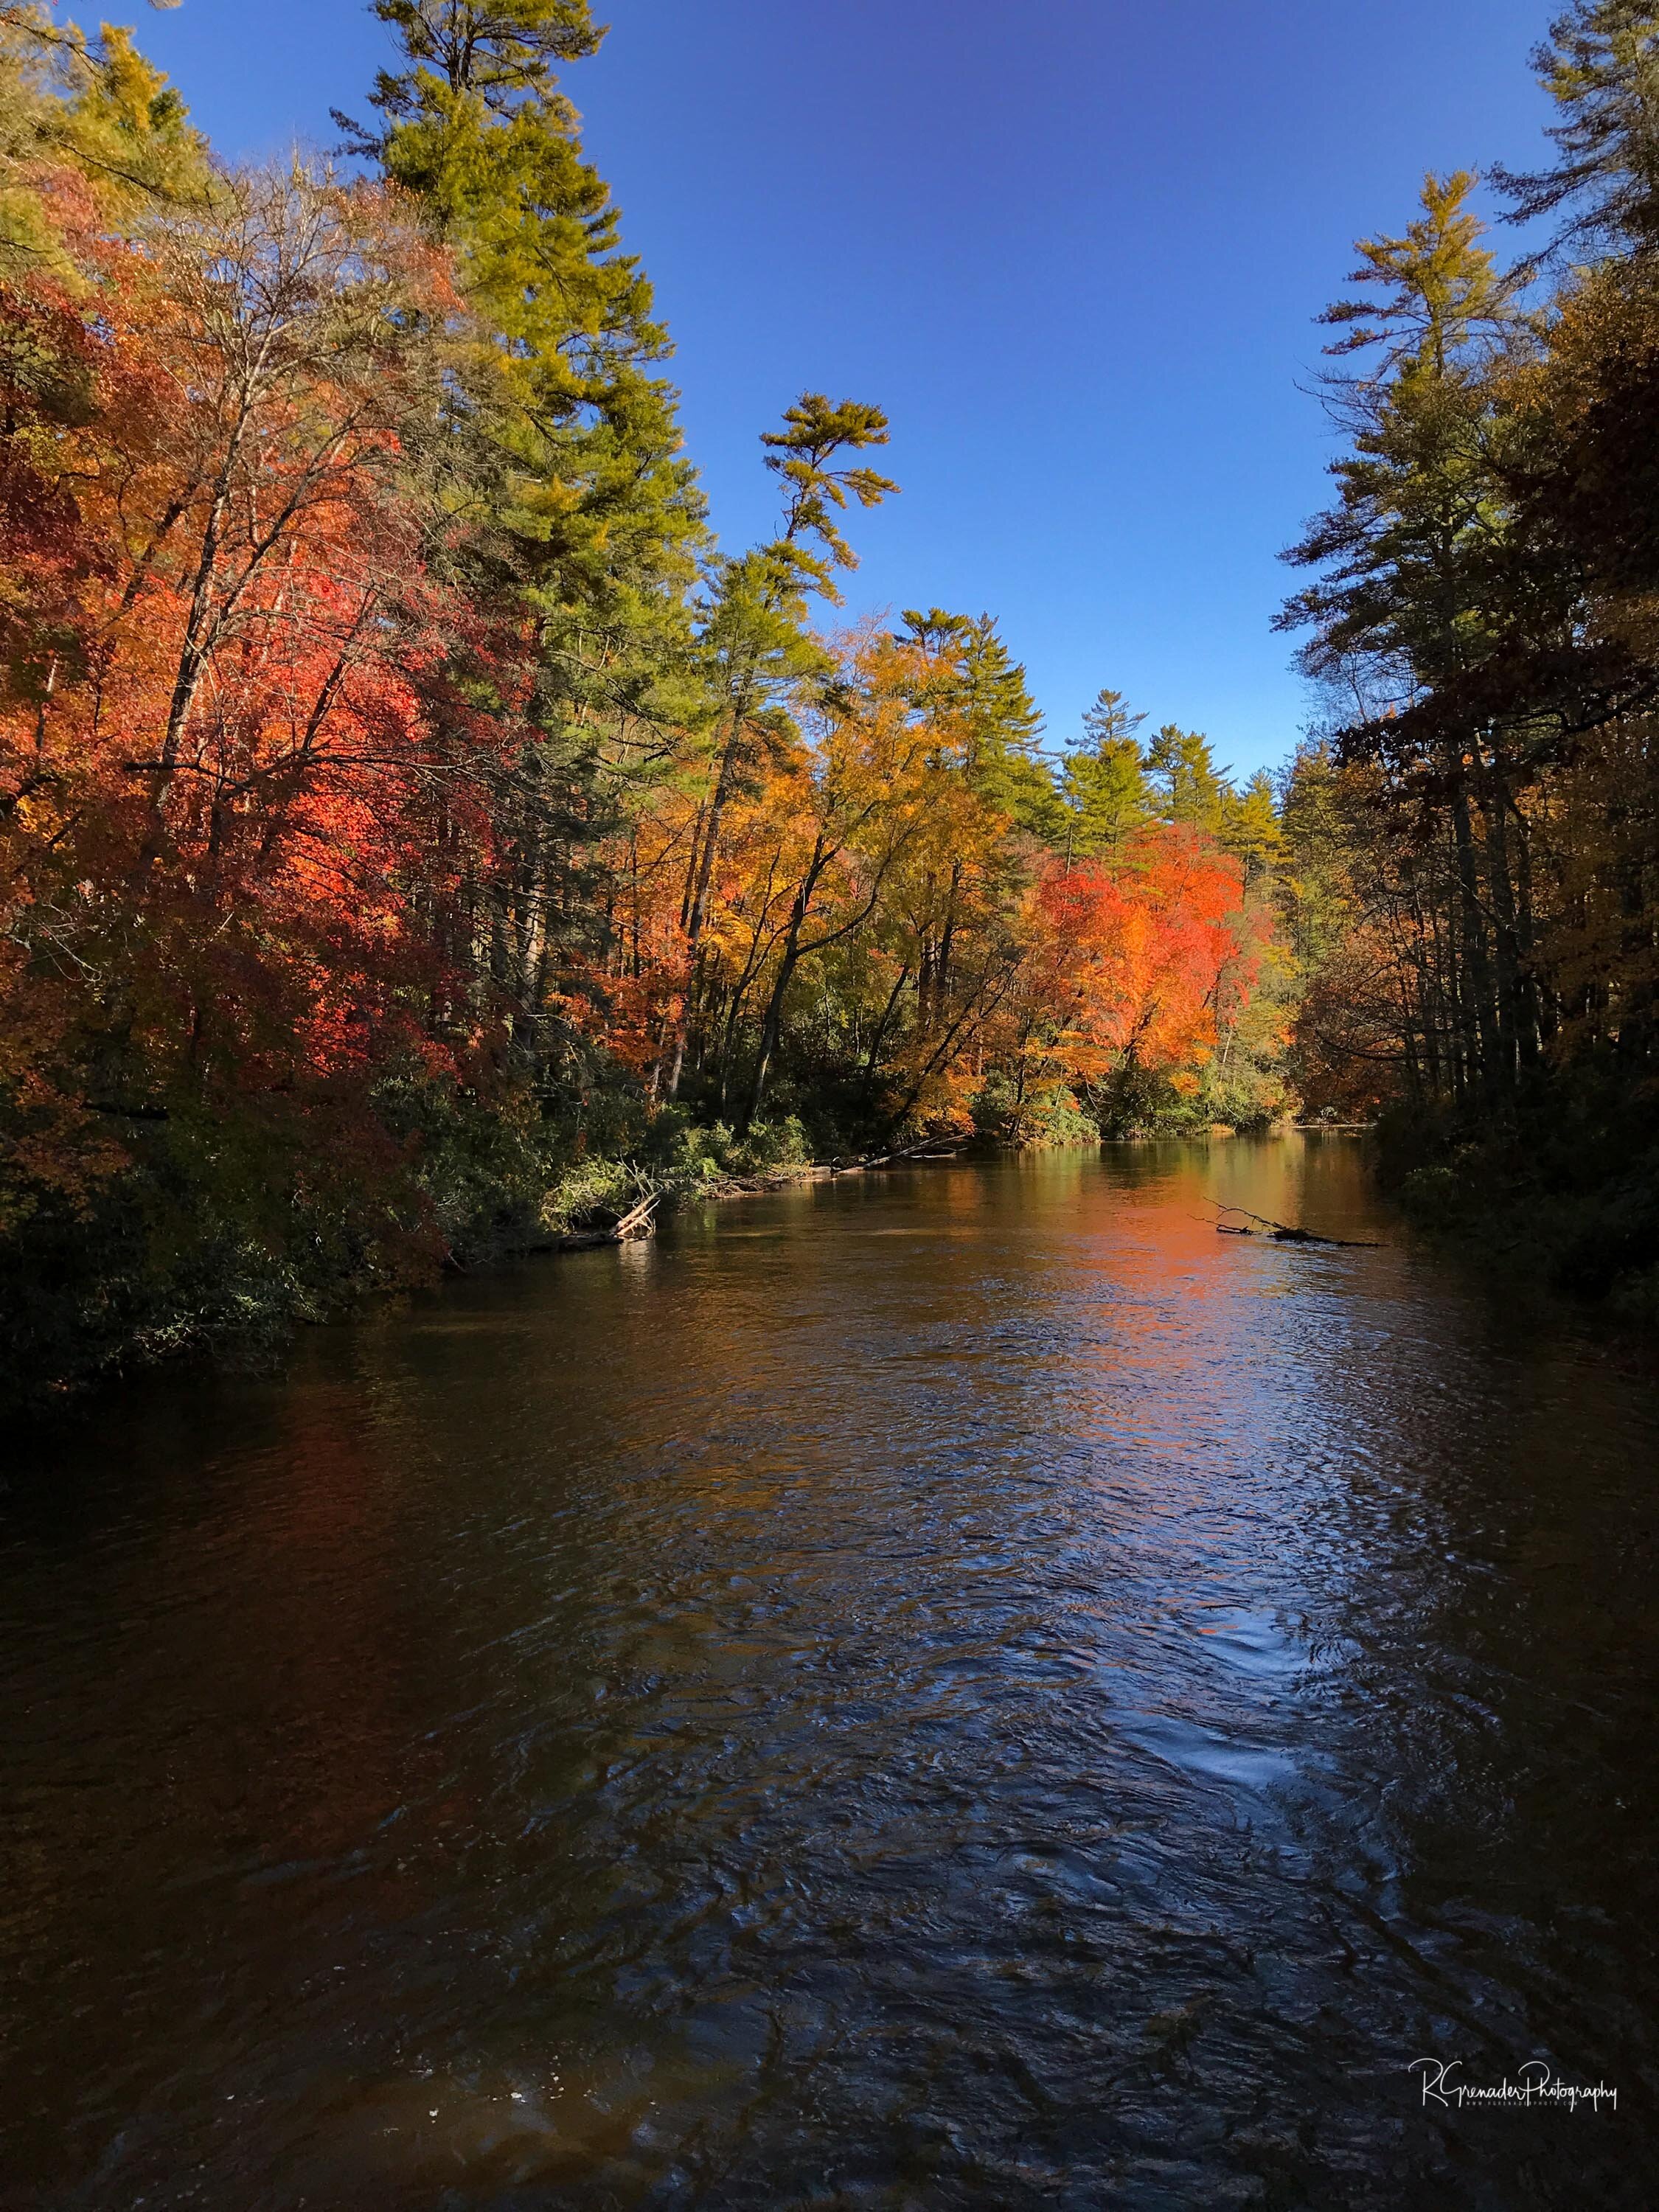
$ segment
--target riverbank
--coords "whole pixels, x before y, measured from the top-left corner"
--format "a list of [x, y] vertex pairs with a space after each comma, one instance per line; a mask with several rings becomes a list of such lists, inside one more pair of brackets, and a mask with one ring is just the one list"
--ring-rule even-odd
[[[268, 1364], [303, 1328], [337, 1322], [457, 1277], [469, 1277], [528, 1258], [585, 1250], [647, 1235], [677, 1209], [875, 1173], [892, 1165], [996, 1151], [989, 1138], [924, 1134], [908, 1146], [815, 1159], [800, 1122], [758, 1125], [744, 1137], [665, 1114], [625, 1157], [593, 1157], [543, 1131], [435, 1116], [429, 1111], [392, 1200], [380, 1198], [375, 1222], [343, 1174], [289, 1175], [282, 1202], [260, 1208], [248, 1199], [258, 1170], [203, 1189], [172, 1172], [161, 1129], [120, 1184], [88, 1213], [30, 1224], [0, 1292], [5, 1352], [0, 1353], [0, 1411], [46, 1423], [149, 1369], [189, 1360]], [[1378, 1181], [1419, 1232], [1480, 1265], [1598, 1311], [1621, 1331], [1659, 1332], [1659, 1212], [1651, 1160], [1643, 1157], [1595, 1188], [1568, 1188], [1543, 1151], [1387, 1123], [1377, 1133]], [[1248, 1142], [1218, 1127], [1204, 1133], [1111, 1139], [1132, 1150], [1171, 1142]], [[1274, 1128], [1283, 1137], [1352, 1134], [1323, 1122]]]
[[915, 1146], [855, 1158], [802, 1163], [753, 1174], [720, 1174], [708, 1180], [680, 1185], [638, 1175], [625, 1164], [606, 1164], [632, 1183], [633, 1194], [623, 1212], [601, 1206], [592, 1224], [534, 1239], [503, 1255], [508, 1257], [529, 1257], [589, 1249], [642, 1239], [653, 1234], [660, 1218], [683, 1203], [724, 1201], [860, 1175], [895, 1164], [960, 1158], [975, 1147], [967, 1142], [949, 1146], [930, 1139]]
[[1619, 1329], [1659, 1337], [1659, 1136], [1651, 1127], [1651, 1113], [1610, 1095], [1583, 1089], [1570, 1095], [1561, 1091], [1503, 1126], [1396, 1114], [1378, 1125], [1376, 1157], [1379, 1183], [1418, 1233], [1510, 1284], [1595, 1310]]
[[634, 1131], [628, 1152], [598, 1153], [566, 1129], [449, 1109], [426, 1091], [406, 1102], [402, 1122], [390, 1116], [386, 1151], [368, 1164], [327, 1145], [303, 1161], [289, 1142], [237, 1149], [167, 1121], [137, 1131], [123, 1174], [79, 1205], [41, 1209], [12, 1231], [0, 1284], [0, 1414], [47, 1422], [130, 1376], [182, 1360], [268, 1363], [304, 1328], [337, 1322], [438, 1284], [535, 1256], [582, 1250], [652, 1233], [658, 1219], [684, 1205], [756, 1195], [802, 1183], [873, 1172], [896, 1161], [955, 1157], [957, 1147], [933, 1138], [862, 1155], [814, 1159], [805, 1127], [793, 1118], [737, 1133], [669, 1109]]

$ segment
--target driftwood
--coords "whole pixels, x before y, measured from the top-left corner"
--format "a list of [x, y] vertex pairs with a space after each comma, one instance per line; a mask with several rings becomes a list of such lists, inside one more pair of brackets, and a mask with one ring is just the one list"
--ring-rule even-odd
[[586, 1231], [568, 1231], [531, 1249], [535, 1251], [565, 1252], [592, 1249], [624, 1243], [655, 1233], [654, 1212], [660, 1201], [660, 1193], [653, 1193], [610, 1226]]
[[954, 1160], [960, 1158], [968, 1140], [963, 1139], [963, 1148], [938, 1149], [935, 1139], [888, 1153], [845, 1159], [836, 1157], [826, 1162], [777, 1169], [744, 1176], [724, 1176], [699, 1195], [713, 1200], [763, 1194], [817, 1182], [830, 1181], [872, 1171], [888, 1166], [919, 1160]]
[[1257, 1226], [1233, 1226], [1220, 1219], [1215, 1225], [1218, 1234], [1245, 1237], [1261, 1236], [1281, 1243], [1315, 1245], [1343, 1249], [1382, 1249], [1375, 1241], [1343, 1239], [1322, 1236], [1304, 1229], [1287, 1225], [1240, 1206], [1224, 1206], [1213, 1200], [1205, 1200], [1221, 1214], [1241, 1214]]
[[654, 1233], [654, 1212], [659, 1201], [659, 1194], [652, 1193], [616, 1224], [611, 1233], [611, 1240], [620, 1243]]
[[959, 1158], [969, 1140], [965, 1139], [956, 1147], [939, 1148], [937, 1139], [925, 1139], [917, 1145], [884, 1154], [866, 1156], [846, 1163], [837, 1158], [811, 1171], [814, 1175], [827, 1174], [832, 1177], [860, 1173], [912, 1160], [954, 1160]]

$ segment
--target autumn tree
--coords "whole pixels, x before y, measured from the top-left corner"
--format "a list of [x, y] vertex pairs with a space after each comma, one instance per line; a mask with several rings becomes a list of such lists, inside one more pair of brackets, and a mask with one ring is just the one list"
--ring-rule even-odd
[[728, 809], [783, 724], [779, 719], [786, 695], [800, 679], [826, 665], [807, 623], [811, 602], [841, 603], [836, 575], [858, 565], [837, 519], [854, 502], [865, 510], [878, 505], [898, 488], [858, 456], [889, 442], [887, 417], [874, 405], [808, 392], [787, 410], [781, 429], [763, 434], [766, 465], [784, 488], [781, 527], [778, 537], [739, 556], [718, 556], [711, 563], [698, 642], [718, 712], [706, 790], [694, 824], [682, 910], [686, 984], [668, 1011], [654, 1081], [668, 1099], [678, 1095], [701, 982], [701, 950]]
[[[1367, 373], [1335, 387], [1335, 409], [1353, 435], [1352, 453], [1334, 465], [1341, 496], [1287, 557], [1324, 572], [1288, 605], [1280, 626], [1312, 628], [1302, 664], [1316, 681], [1346, 690], [1360, 708], [1342, 742], [1346, 758], [1384, 764], [1401, 805], [1426, 805], [1450, 837], [1459, 895], [1449, 937], [1455, 1036], [1445, 1041], [1458, 1091], [1479, 1091], [1492, 1111], [1512, 1097], [1519, 1069], [1538, 1056], [1547, 1018], [1534, 984], [1528, 920], [1511, 844], [1523, 832], [1514, 800], [1522, 770], [1474, 701], [1496, 645], [1497, 579], [1505, 557], [1506, 504], [1496, 455], [1504, 425], [1492, 369], [1505, 350], [1527, 342], [1517, 277], [1499, 271], [1468, 204], [1476, 179], [1462, 172], [1425, 181], [1421, 216], [1401, 234], [1364, 242], [1355, 281], [1370, 289], [1368, 299], [1340, 301], [1322, 319], [1342, 331], [1332, 351], [1370, 356]], [[1426, 698], [1437, 702], [1431, 717], [1412, 714]]]
[[1059, 1082], [1075, 1092], [1103, 1130], [1120, 1134], [1151, 1116], [1161, 1083], [1196, 1092], [1200, 1068], [1215, 1050], [1215, 992], [1224, 969], [1239, 950], [1235, 926], [1243, 886], [1239, 870], [1197, 831], [1155, 824], [1139, 831], [1118, 866], [1097, 860], [1050, 864], [1036, 884], [1027, 926], [1030, 948], [1010, 1011], [1016, 1074], [1015, 1125], [1030, 1092]]
[[[1026, 674], [994, 617], [934, 609], [824, 633], [854, 559], [847, 523], [895, 489], [873, 463], [889, 433], [878, 408], [807, 392], [762, 445], [782, 499], [775, 534], [744, 552], [713, 552], [664, 376], [668, 343], [560, 83], [601, 37], [581, 0], [379, 0], [398, 51], [354, 141], [380, 173], [359, 182], [300, 163], [264, 174], [216, 164], [175, 93], [118, 31], [89, 41], [39, 6], [0, 7], [0, 1230], [12, 1266], [0, 1286], [11, 1387], [48, 1388], [131, 1351], [261, 1326], [565, 1223], [584, 1176], [609, 1188], [714, 1156], [753, 1162], [777, 1143], [888, 1143], [925, 1128], [1070, 1129], [1118, 1062], [1190, 1094], [1255, 987], [1246, 930], [1196, 1001], [1212, 895], [1237, 902], [1240, 872], [1207, 831], [1143, 826], [1144, 804], [1107, 821], [1119, 726], [1092, 723], [1093, 768], [1058, 786]], [[1112, 866], [1074, 915], [1054, 885], [1079, 812]], [[1239, 813], [1225, 831], [1267, 875], [1272, 823]]]

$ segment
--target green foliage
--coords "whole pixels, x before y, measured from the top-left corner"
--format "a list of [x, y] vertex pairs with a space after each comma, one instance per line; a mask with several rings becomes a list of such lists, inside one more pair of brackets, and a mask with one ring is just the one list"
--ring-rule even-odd
[[923, 647], [939, 676], [931, 696], [941, 708], [961, 718], [965, 747], [964, 766], [974, 791], [1030, 836], [1051, 842], [1059, 833], [1063, 814], [1050, 768], [1041, 754], [1042, 719], [1030, 695], [1025, 668], [1013, 659], [992, 615], [972, 618], [936, 607], [927, 612], [906, 609], [901, 638]]
[[73, 88], [64, 113], [64, 147], [77, 164], [93, 174], [118, 200], [201, 198], [211, 187], [207, 143], [188, 121], [188, 112], [179, 92], [137, 52], [131, 31], [106, 25], [94, 45], [76, 47], [72, 61], [61, 64]]
[[1486, 376], [1496, 345], [1524, 331], [1517, 280], [1497, 276], [1478, 222], [1464, 205], [1474, 178], [1464, 172], [1446, 181], [1429, 176], [1423, 188], [1424, 218], [1405, 237], [1364, 242], [1358, 280], [1386, 288], [1387, 296], [1374, 307], [1340, 302], [1324, 319], [1348, 326], [1331, 351], [1346, 355], [1367, 348], [1377, 357], [1358, 386], [1340, 385], [1335, 410], [1353, 432], [1353, 451], [1334, 466], [1341, 496], [1285, 557], [1324, 573], [1288, 603], [1276, 626], [1314, 631], [1299, 657], [1309, 676], [1349, 685], [1375, 718], [1412, 696], [1414, 688], [1457, 675], [1480, 650], [1501, 525], [1493, 450], [1493, 393]]
[[763, 434], [766, 467], [781, 478], [787, 489], [782, 536], [767, 551], [782, 567], [797, 568], [802, 587], [839, 605], [833, 570], [855, 568], [858, 558], [834, 519], [848, 508], [849, 495], [867, 510], [898, 491], [896, 483], [862, 463], [839, 467], [831, 465], [842, 453], [858, 453], [889, 442], [889, 422], [880, 408], [851, 399], [832, 404], [824, 395], [807, 392], [785, 410], [783, 429]]
[[582, 0], [378, 0], [376, 13], [396, 30], [412, 67], [381, 75], [374, 99], [386, 122], [378, 137], [357, 131], [357, 144], [377, 157], [387, 175], [422, 200], [459, 258], [463, 286], [481, 331], [458, 401], [457, 428], [480, 432], [498, 459], [494, 515], [549, 617], [574, 607], [625, 630], [645, 616], [644, 601], [681, 595], [702, 529], [702, 505], [682, 450], [672, 389], [656, 372], [671, 350], [638, 262], [618, 247], [619, 219], [602, 178], [582, 156], [574, 110], [556, 88], [554, 64], [594, 52], [600, 40]]
[[1095, 1118], [1083, 1108], [1070, 1084], [1060, 1080], [1022, 1087], [1009, 1070], [994, 1067], [974, 1096], [970, 1105], [975, 1136], [996, 1143], [1030, 1148], [1054, 1147], [1097, 1143], [1102, 1133]]
[[799, 1117], [791, 1115], [772, 1121], [756, 1121], [725, 1150], [724, 1164], [734, 1173], [768, 1173], [806, 1164], [814, 1155], [807, 1129]]
[[213, 180], [206, 143], [190, 124], [181, 96], [137, 51], [131, 31], [106, 26], [93, 42], [71, 26], [59, 30], [41, 7], [24, 5], [0, 12], [0, 164], [9, 173], [0, 182], [0, 269], [13, 256], [61, 267], [56, 238], [26, 173], [31, 164], [65, 164], [86, 174], [112, 212], [140, 216], [148, 204], [200, 200], [210, 193]]
[[780, 536], [738, 556], [715, 556], [707, 565], [709, 586], [699, 641], [735, 730], [771, 686], [825, 665], [823, 649], [807, 628], [813, 599], [841, 604], [835, 572], [856, 568], [856, 556], [835, 519], [852, 498], [868, 509], [897, 491], [896, 484], [861, 463], [836, 467], [838, 459], [888, 443], [888, 420], [879, 409], [852, 399], [832, 404], [823, 395], [807, 392], [786, 410], [783, 430], [762, 434], [766, 466], [783, 480], [786, 498]]
[[320, 1320], [366, 1296], [427, 1280], [444, 1249], [411, 1155], [389, 1128], [367, 1130], [350, 1101], [322, 1086], [302, 1097], [273, 1098], [234, 1115], [175, 1108], [164, 1120], [135, 1120], [123, 1132], [131, 1162], [124, 1175], [76, 1206], [62, 1200], [40, 1205], [10, 1239], [0, 1285], [0, 1395], [13, 1402], [46, 1407], [110, 1371], [219, 1345], [273, 1343], [296, 1322]]
[[1134, 833], [1155, 818], [1155, 799], [1135, 732], [1146, 717], [1129, 712], [1121, 692], [1103, 688], [1084, 718], [1085, 743], [1065, 757], [1061, 782], [1066, 807], [1065, 848], [1078, 858], [1112, 857]]
[[621, 1161], [588, 1158], [568, 1165], [544, 1195], [538, 1214], [542, 1226], [556, 1235], [611, 1225], [641, 1201], [641, 1179], [635, 1168]]
[[1247, 892], [1273, 874], [1282, 852], [1283, 835], [1273, 781], [1267, 770], [1258, 769], [1243, 787], [1230, 793], [1224, 805], [1218, 842], [1245, 864]]
[[592, 56], [605, 33], [593, 25], [587, 0], [488, 0], [488, 5], [471, 4], [471, 0], [374, 0], [374, 14], [397, 32], [415, 69], [403, 73], [382, 71], [376, 82], [375, 105], [392, 118], [420, 115], [429, 96], [428, 76], [440, 79], [453, 95], [471, 90], [495, 115], [508, 118], [526, 106], [558, 107], [555, 65]]
[[1494, 255], [1480, 244], [1484, 227], [1467, 204], [1480, 179], [1466, 169], [1443, 179], [1430, 172], [1420, 191], [1423, 213], [1399, 238], [1387, 235], [1358, 243], [1361, 264], [1348, 281], [1379, 289], [1384, 298], [1341, 301], [1326, 309], [1318, 320], [1346, 333], [1327, 349], [1334, 356], [1371, 352], [1370, 377], [1407, 374], [1420, 368], [1443, 377], [1454, 359], [1482, 335], [1501, 335], [1513, 324], [1526, 272], [1499, 273]]
[[1172, 723], [1160, 728], [1146, 752], [1145, 765], [1161, 818], [1220, 838], [1227, 825], [1231, 788], [1226, 775], [1215, 766], [1211, 742], [1200, 733], [1185, 732]]
[[1385, 1115], [1379, 1132], [1382, 1176], [1412, 1221], [1425, 1235], [1454, 1243], [1500, 1273], [1507, 1285], [1601, 1303], [1612, 1316], [1640, 1329], [1659, 1322], [1659, 1123], [1651, 1098], [1632, 1095], [1611, 1064], [1580, 1069], [1530, 1101], [1511, 1128], [1474, 1123], [1454, 1112], [1410, 1106]]
[[1349, 869], [1355, 841], [1330, 740], [1322, 735], [1305, 738], [1279, 778], [1278, 803], [1281, 857], [1280, 894], [1292, 955], [1304, 972], [1319, 969], [1338, 945], [1351, 911]]
[[1254, 890], [1273, 873], [1281, 842], [1276, 796], [1270, 775], [1258, 770], [1241, 790], [1217, 767], [1206, 737], [1164, 724], [1143, 751], [1134, 734], [1146, 716], [1129, 712], [1121, 693], [1106, 688], [1084, 718], [1085, 743], [1066, 756], [1062, 778], [1066, 848], [1077, 858], [1112, 857], [1147, 823], [1161, 820], [1195, 829], [1245, 861], [1247, 888]]
[[1550, 168], [1527, 174], [1498, 173], [1515, 198], [1516, 219], [1528, 221], [1565, 210], [1572, 210], [1562, 241], [1648, 246], [1659, 238], [1659, 9], [1651, 0], [1573, 0], [1532, 57], [1541, 82], [1559, 112], [1560, 119], [1549, 131], [1559, 157]]

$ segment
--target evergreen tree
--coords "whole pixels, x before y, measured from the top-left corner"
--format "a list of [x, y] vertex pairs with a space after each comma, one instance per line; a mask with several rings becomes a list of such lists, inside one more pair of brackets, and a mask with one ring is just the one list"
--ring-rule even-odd
[[[0, 191], [0, 251], [52, 257], [48, 226], [43, 226], [37, 192], [17, 165], [63, 162], [82, 172], [112, 215], [137, 215], [147, 204], [200, 199], [211, 189], [207, 143], [191, 126], [179, 93], [137, 52], [131, 31], [106, 26], [90, 41], [74, 25], [58, 26], [40, 5], [0, 6], [0, 159], [9, 172]], [[175, 5], [175, 0], [151, 0], [153, 5]]]
[[1224, 848], [1244, 862], [1247, 896], [1252, 896], [1273, 875], [1284, 840], [1273, 778], [1266, 769], [1258, 769], [1242, 787], [1229, 793], [1224, 804], [1220, 840]]
[[1482, 602], [1497, 537], [1486, 370], [1498, 347], [1524, 325], [1515, 279], [1501, 276], [1466, 204], [1476, 179], [1465, 171], [1445, 180], [1429, 176], [1423, 189], [1424, 216], [1401, 236], [1364, 242], [1356, 280], [1385, 293], [1376, 305], [1340, 301], [1320, 319], [1346, 331], [1329, 350], [1341, 356], [1371, 348], [1378, 356], [1364, 376], [1336, 381], [1332, 411], [1353, 436], [1353, 451], [1334, 466], [1341, 496], [1285, 557], [1326, 572], [1287, 606], [1279, 627], [1315, 629], [1302, 660], [1310, 676], [1357, 685], [1369, 713], [1377, 715], [1465, 664], [1475, 641], [1469, 613]]
[[1135, 733], [1147, 717], [1130, 712], [1121, 692], [1104, 687], [1083, 718], [1085, 743], [1066, 756], [1062, 775], [1066, 815], [1064, 834], [1066, 851], [1079, 858], [1108, 857], [1119, 852], [1127, 839], [1154, 817], [1152, 798]]
[[1496, 171], [1494, 179], [1510, 191], [1516, 222], [1571, 210], [1564, 239], [1595, 241], [1616, 249], [1621, 243], [1644, 251], [1659, 243], [1659, 7], [1651, 0], [1577, 0], [1552, 23], [1548, 38], [1534, 51], [1534, 65], [1562, 118], [1549, 131], [1559, 155], [1553, 167], [1530, 173]]
[[[1527, 337], [1517, 276], [1500, 275], [1467, 203], [1476, 179], [1465, 172], [1425, 180], [1422, 217], [1403, 234], [1364, 243], [1358, 280], [1385, 293], [1374, 311], [1342, 301], [1322, 319], [1348, 331], [1331, 350], [1374, 349], [1370, 373], [1339, 388], [1337, 411], [1353, 434], [1353, 451], [1334, 466], [1341, 496], [1286, 557], [1325, 573], [1290, 602], [1279, 624], [1314, 629], [1301, 664], [1316, 679], [1341, 684], [1362, 709], [1340, 741], [1341, 757], [1383, 768], [1400, 810], [1437, 817], [1453, 844], [1459, 903], [1454, 947], [1459, 1086], [1482, 1082], [1495, 1105], [1513, 1085], [1518, 1060], [1536, 1049], [1538, 1015], [1528, 979], [1527, 922], [1516, 906], [1507, 853], [1515, 822], [1510, 764], [1490, 745], [1491, 725], [1470, 696], [1482, 690], [1507, 559], [1508, 512], [1498, 459], [1504, 428], [1492, 371], [1507, 348]], [[1490, 881], [1483, 884], [1477, 815], [1489, 829]], [[1424, 701], [1434, 701], [1432, 731], [1424, 726]]]
[[1388, 376], [1425, 373], [1441, 379], [1477, 337], [1507, 332], [1516, 319], [1518, 297], [1526, 283], [1526, 270], [1500, 271], [1492, 254], [1480, 244], [1484, 227], [1468, 203], [1480, 179], [1473, 171], [1461, 170], [1443, 178], [1429, 172], [1421, 190], [1422, 215], [1401, 234], [1358, 242], [1361, 263], [1347, 281], [1376, 289], [1364, 299], [1344, 299], [1325, 310], [1317, 320], [1345, 333], [1325, 349], [1329, 356], [1344, 356], [1370, 351], [1374, 358], [1364, 380], [1371, 387]]
[[384, 126], [373, 135], [338, 117], [356, 149], [377, 159], [388, 177], [420, 198], [454, 252], [483, 341], [471, 362], [470, 392], [507, 465], [497, 520], [511, 530], [518, 562], [550, 606], [581, 606], [611, 624], [639, 620], [652, 593], [684, 596], [702, 523], [702, 506], [677, 425], [675, 392], [658, 372], [672, 351], [637, 260], [618, 248], [619, 216], [599, 173], [583, 157], [574, 110], [557, 86], [557, 66], [595, 52], [603, 36], [583, 0], [377, 0], [374, 12], [398, 34], [409, 67], [380, 74], [373, 97]]
[[1228, 777], [1216, 767], [1210, 741], [1200, 733], [1184, 732], [1172, 723], [1160, 728], [1144, 757], [1146, 773], [1157, 796], [1158, 811], [1165, 821], [1197, 829], [1219, 839], [1226, 831], [1232, 792]]
[[505, 862], [477, 901], [478, 957], [492, 994], [511, 1004], [514, 1049], [538, 1078], [556, 1054], [580, 1057], [576, 1034], [547, 1011], [604, 962], [610, 922], [600, 851], [642, 787], [637, 733], [684, 714], [691, 644], [688, 597], [702, 538], [702, 503], [681, 443], [673, 390], [659, 372], [671, 350], [638, 261], [619, 249], [617, 210], [580, 146], [576, 114], [557, 83], [559, 68], [595, 52], [602, 37], [584, 0], [374, 0], [374, 11], [397, 35], [405, 66], [381, 72], [372, 96], [382, 122], [373, 134], [338, 117], [355, 146], [420, 202], [453, 258], [470, 314], [454, 362], [447, 425], [462, 560], [476, 597], [534, 633], [533, 696], [497, 700], [497, 710], [527, 716], [532, 735], [491, 800]]
[[1061, 815], [1052, 771], [1040, 752], [1042, 718], [1030, 695], [1025, 668], [1013, 659], [991, 614], [974, 618], [933, 608], [927, 613], [906, 609], [902, 638], [920, 646], [946, 675], [935, 696], [960, 716], [965, 738], [964, 769], [974, 792], [1032, 836], [1051, 842], [1059, 832]]

